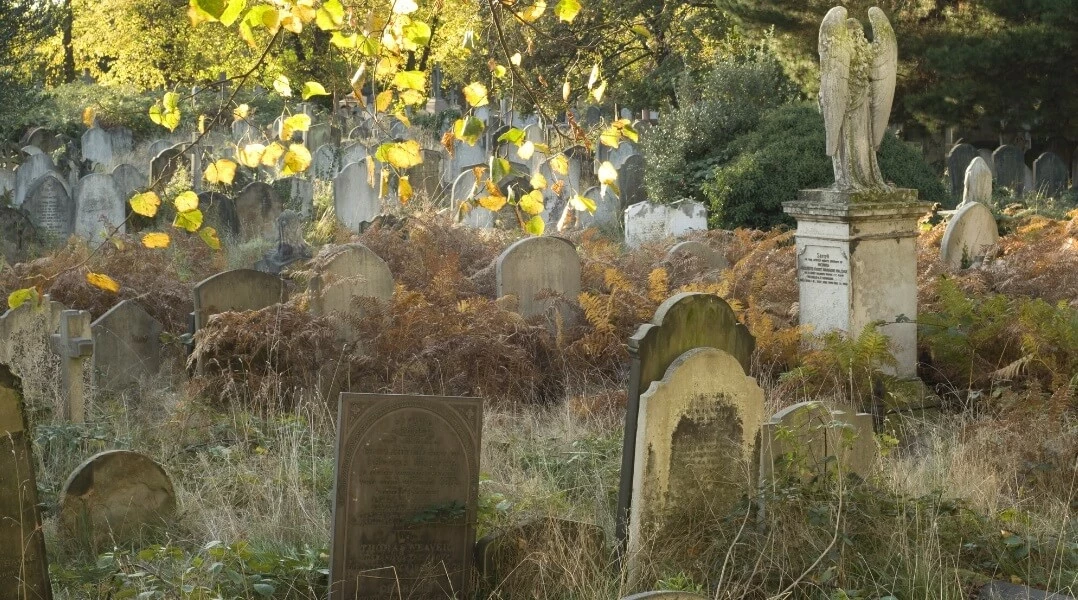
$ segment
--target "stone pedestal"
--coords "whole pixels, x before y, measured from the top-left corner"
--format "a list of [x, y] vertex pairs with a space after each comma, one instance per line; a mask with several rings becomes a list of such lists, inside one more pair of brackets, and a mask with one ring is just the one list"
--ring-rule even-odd
[[931, 204], [917, 201], [917, 190], [897, 189], [892, 191], [844, 192], [822, 189], [801, 191], [798, 200], [784, 203], [784, 210], [798, 221], [796, 238], [800, 300], [800, 322], [815, 334], [838, 329], [856, 337], [868, 323], [880, 321], [886, 323], [880, 330], [891, 339], [891, 350], [898, 363], [894, 375], [913, 378], [916, 373], [917, 264], [916, 253], [917, 222], [928, 210]]

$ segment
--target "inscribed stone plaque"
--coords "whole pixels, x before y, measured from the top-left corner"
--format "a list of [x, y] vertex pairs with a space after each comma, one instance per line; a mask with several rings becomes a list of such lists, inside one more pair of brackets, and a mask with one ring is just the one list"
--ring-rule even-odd
[[444, 600], [448, 598], [470, 598], [478, 493], [482, 403], [480, 398], [362, 394], [342, 393], [339, 408], [335, 492], [330, 570], [330, 600], [382, 600], [396, 597], [417, 600]]
[[753, 378], [748, 376], [737, 359], [723, 350], [705, 347], [691, 349], [671, 363], [660, 381], [654, 381], [640, 398], [633, 478], [633, 490], [628, 547], [629, 569], [635, 581], [640, 581], [642, 558], [651, 544], [673, 539], [690, 532], [683, 527], [695, 527], [692, 515], [707, 514], [720, 519], [728, 516], [754, 488], [757, 435], [764, 416], [764, 393]]
[[31, 439], [26, 430], [21, 383], [6, 366], [0, 363], [0, 598], [7, 600], [45, 600], [51, 597], [44, 540], [38, 508], [37, 491], [32, 454]]
[[496, 295], [500, 297], [511, 295], [517, 297], [519, 314], [528, 317], [546, 312], [554, 303], [556, 296], [575, 303], [581, 287], [581, 267], [579, 255], [571, 242], [558, 237], [531, 237], [520, 240], [509, 246], [496, 260]]
[[107, 390], [120, 390], [137, 384], [140, 378], [156, 374], [162, 362], [161, 343], [162, 325], [141, 307], [137, 300], [127, 299], [115, 306], [90, 325], [94, 344], [93, 364], [98, 387]]
[[617, 518], [617, 533], [619, 542], [624, 544], [627, 519], [632, 501], [632, 482], [635, 465], [639, 400], [642, 393], [654, 382], [662, 378], [673, 361], [690, 350], [701, 347], [717, 348], [734, 356], [743, 368], [743, 372], [748, 372], [755, 341], [745, 326], [739, 323], [731, 307], [720, 296], [704, 293], [688, 292], [675, 295], [661, 304], [650, 323], [641, 325], [629, 341], [629, 351], [632, 359], [627, 400]]
[[163, 467], [145, 455], [127, 450], [111, 450], [94, 455], [76, 468], [65, 483], [60, 500], [59, 516], [61, 527], [69, 536], [97, 550], [114, 542], [132, 539], [145, 527], [160, 526], [176, 512], [176, 500], [173, 485]]
[[67, 184], [54, 172], [49, 172], [35, 183], [27, 194], [22, 208], [40, 231], [51, 234], [64, 241], [74, 232], [76, 213], [75, 201], [71, 198]]
[[250, 269], [237, 269], [216, 274], [198, 283], [194, 289], [195, 332], [204, 327], [210, 316], [223, 312], [257, 310], [285, 301], [286, 295], [284, 281], [278, 277]]
[[991, 209], [981, 203], [971, 203], [962, 206], [952, 217], [948, 224], [941, 242], [941, 259], [951, 267], [957, 269], [966, 268], [980, 262], [984, 257], [989, 249], [999, 242], [998, 226]]

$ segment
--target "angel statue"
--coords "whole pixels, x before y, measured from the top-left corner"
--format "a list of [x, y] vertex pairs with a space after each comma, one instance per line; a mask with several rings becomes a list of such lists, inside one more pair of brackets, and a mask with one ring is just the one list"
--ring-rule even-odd
[[891, 189], [883, 180], [878, 164], [876, 153], [882, 141], [893, 103], [897, 70], [897, 45], [895, 33], [883, 11], [876, 7], [869, 9], [868, 14], [872, 29], [872, 43], [867, 40], [861, 22], [848, 17], [846, 7], [835, 7], [828, 12], [821, 25], [819, 36], [819, 51], [821, 59], [821, 82], [819, 100], [825, 123], [827, 156], [832, 157], [835, 177], [834, 189], [845, 191], [872, 189]]

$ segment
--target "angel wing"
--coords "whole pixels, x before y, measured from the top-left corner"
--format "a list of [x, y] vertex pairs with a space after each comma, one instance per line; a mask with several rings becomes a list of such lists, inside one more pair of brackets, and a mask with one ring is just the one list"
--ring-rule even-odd
[[848, 98], [850, 65], [853, 52], [847, 24], [847, 10], [842, 6], [831, 8], [822, 22], [819, 34], [819, 50], [821, 61], [820, 104], [825, 123], [827, 155], [832, 156], [837, 153], [841, 140], [841, 132], [847, 108]]
[[869, 8], [868, 14], [873, 34], [872, 46], [874, 54], [870, 74], [870, 84], [871, 104], [870, 123], [873, 145], [877, 150], [881, 143], [888, 124], [893, 103], [896, 84], [898, 55], [896, 35], [884, 12], [877, 7]]

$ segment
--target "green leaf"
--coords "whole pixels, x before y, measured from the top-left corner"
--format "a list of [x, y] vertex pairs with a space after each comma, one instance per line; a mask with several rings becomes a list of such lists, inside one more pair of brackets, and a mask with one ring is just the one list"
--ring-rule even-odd
[[275, 591], [275, 587], [269, 583], [264, 581], [255, 583], [251, 586], [253, 590], [260, 595], [265, 596], [272, 596]]
[[522, 129], [516, 128], [511, 128], [500, 136], [497, 140], [499, 142], [507, 142], [518, 146], [524, 142], [526, 134]]
[[25, 288], [13, 291], [8, 297], [8, 308], [13, 310], [25, 303], [31, 301], [35, 304], [37, 304], [37, 298], [38, 294], [36, 288]]
[[187, 231], [192, 233], [198, 230], [202, 226], [203, 216], [200, 210], [197, 209], [189, 211], [181, 212], [176, 215], [173, 226]]
[[394, 86], [402, 90], [413, 89], [421, 92], [425, 90], [426, 79], [424, 71], [400, 71], [395, 74], [393, 81]]
[[176, 92], [168, 92], [164, 94], [162, 99], [162, 103], [165, 109], [171, 110], [173, 111], [178, 110], [179, 101], [180, 97]]
[[303, 100], [306, 100], [313, 96], [324, 96], [329, 94], [320, 83], [313, 81], [309, 81], [304, 83], [301, 94]]
[[624, 137], [635, 143], [639, 142], [638, 132], [628, 123], [623, 126], [621, 130]]
[[554, 9], [554, 13], [560, 20], [571, 23], [574, 20], [581, 9], [581, 3], [577, 0], [560, 0]]
[[423, 22], [418, 20], [413, 20], [402, 27], [402, 35], [404, 39], [414, 46], [413, 50], [429, 45], [432, 34], [430, 26]]
[[343, 25], [344, 19], [344, 8], [339, 0], [327, 0], [323, 2], [316, 15], [316, 25], [321, 29], [326, 31], [339, 29]]
[[246, 7], [246, 0], [229, 0], [226, 8], [219, 18], [220, 22], [227, 27], [232, 26]]
[[207, 246], [214, 250], [220, 250], [221, 244], [216, 230], [212, 227], [205, 227], [199, 230], [199, 236]]
[[525, 225], [525, 230], [532, 235], [541, 236], [545, 230], [545, 223], [540, 215], [534, 215]]
[[193, 0], [193, 5], [198, 9], [204, 12], [215, 20], [219, 20], [226, 9], [226, 0]]
[[495, 156], [490, 158], [491, 174], [491, 181], [495, 183], [499, 182], [503, 178], [511, 172], [510, 162], [507, 159]]
[[477, 143], [484, 130], [485, 126], [481, 120], [473, 116], [470, 116], [457, 120], [454, 125], [454, 134], [456, 138], [461, 140], [470, 145], [473, 146]]

